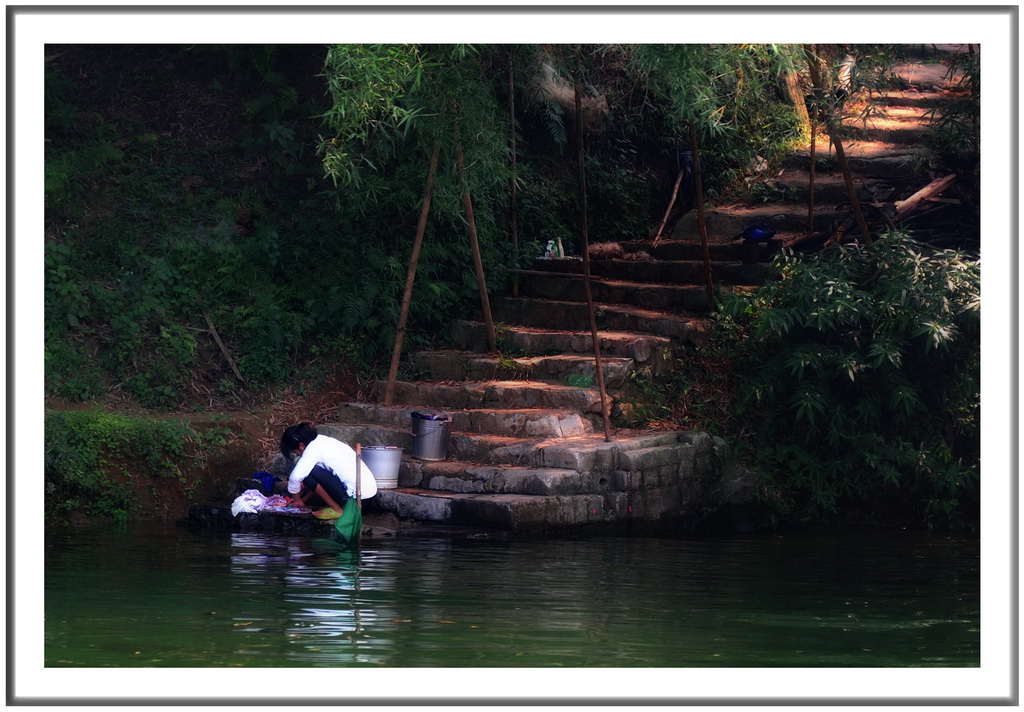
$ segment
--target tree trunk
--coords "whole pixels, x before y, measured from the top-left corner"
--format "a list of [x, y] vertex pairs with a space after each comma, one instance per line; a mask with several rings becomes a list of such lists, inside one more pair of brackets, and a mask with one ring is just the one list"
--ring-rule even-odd
[[870, 247], [873, 241], [860, 205], [851, 173], [840, 137], [832, 132], [831, 137], [836, 149], [836, 155], [841, 168], [854, 215], [866, 245]]
[[812, 120], [808, 111], [804, 97], [799, 85], [799, 74], [794, 70], [786, 72], [782, 78], [785, 89], [796, 112], [803, 128], [808, 131], [812, 124]]
[[[836, 154], [844, 179], [854, 216], [866, 245], [870, 247], [873, 242], [864, 217], [861, 208], [840, 136], [836, 130], [833, 116], [829, 115], [826, 120], [830, 139], [836, 149]], [[817, 113], [825, 93], [818, 58], [813, 47], [805, 45], [804, 49], [808, 64], [814, 91], [815, 99], [813, 110]]]

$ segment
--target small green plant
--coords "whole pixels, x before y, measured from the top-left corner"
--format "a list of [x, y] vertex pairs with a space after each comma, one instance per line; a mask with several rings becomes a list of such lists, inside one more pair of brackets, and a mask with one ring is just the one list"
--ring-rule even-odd
[[569, 386], [577, 388], [591, 388], [594, 384], [594, 378], [588, 374], [584, 374], [574, 373], [575, 374], [570, 374], [566, 377], [566, 381]]

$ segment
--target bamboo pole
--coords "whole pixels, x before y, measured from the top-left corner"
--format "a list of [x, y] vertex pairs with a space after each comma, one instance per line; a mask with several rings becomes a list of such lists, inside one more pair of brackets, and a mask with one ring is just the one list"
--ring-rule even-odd
[[857, 196], [852, 174], [849, 167], [841, 139], [838, 135], [830, 134], [835, 147], [837, 158], [841, 168], [854, 215], [866, 245], [870, 247], [873, 242]]
[[587, 209], [584, 152], [584, 129], [582, 119], [582, 104], [579, 86], [579, 54], [577, 50], [577, 79], [575, 87], [575, 100], [578, 172], [581, 216], [580, 220], [585, 292], [588, 308], [588, 312], [594, 353], [596, 376], [599, 388], [605, 441], [610, 443], [611, 433], [608, 404], [601, 353], [601, 346], [596, 323], [595, 308], [592, 293], [587, 222], [588, 218]]
[[809, 178], [808, 209], [808, 219], [807, 228], [808, 232], [813, 232], [814, 228], [815, 181], [816, 161], [816, 120], [812, 118], [810, 124], [810, 155]]
[[689, 125], [691, 148], [695, 180], [695, 198], [705, 271], [706, 284], [707, 307], [709, 312], [713, 310], [714, 306], [712, 273], [707, 232], [703, 202], [702, 175], [695, 124], [692, 120]]
[[455, 150], [455, 157], [460, 179], [463, 186], [463, 199], [468, 227], [475, 273], [479, 291], [487, 335], [489, 348], [492, 353], [498, 352], [494, 327], [492, 318], [476, 228], [471, 196], [466, 178], [463, 151], [461, 142], [457, 140]]
[[[356, 480], [355, 495], [357, 503], [357, 507], [360, 513], [360, 521], [362, 512], [361, 495], [361, 464], [362, 459], [361, 452], [361, 444], [357, 442], [355, 445], [356, 461]], [[360, 523], [360, 529], [357, 535], [357, 546], [361, 544], [362, 528]]]
[[[510, 227], [514, 264], [518, 264], [519, 251], [518, 230], [517, 199], [517, 143], [515, 113], [514, 70], [513, 56], [510, 51], [508, 70], [510, 127], [510, 140], [512, 176], [510, 190]], [[518, 297], [519, 282], [518, 278], [513, 277], [513, 296]]]
[[395, 339], [389, 373], [384, 396], [384, 405], [392, 405], [408, 315], [418, 262], [432, 197], [433, 186], [440, 150], [440, 141], [434, 143], [430, 160], [427, 179], [418, 224], [408, 268], [407, 277]]

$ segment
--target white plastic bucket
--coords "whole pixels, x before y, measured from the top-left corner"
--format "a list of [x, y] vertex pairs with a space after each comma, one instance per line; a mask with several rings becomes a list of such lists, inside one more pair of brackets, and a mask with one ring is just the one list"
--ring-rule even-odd
[[387, 446], [364, 446], [362, 450], [362, 458], [364, 463], [372, 472], [377, 485], [378, 489], [396, 488], [398, 484], [398, 477], [403, 449], [399, 447]]

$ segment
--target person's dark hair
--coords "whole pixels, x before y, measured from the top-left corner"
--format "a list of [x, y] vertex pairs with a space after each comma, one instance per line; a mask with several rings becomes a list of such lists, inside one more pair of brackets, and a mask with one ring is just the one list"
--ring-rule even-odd
[[317, 437], [318, 433], [315, 427], [306, 421], [286, 428], [282, 436], [280, 446], [280, 450], [283, 454], [288, 455], [295, 451], [300, 445], [308, 445], [311, 441]]

